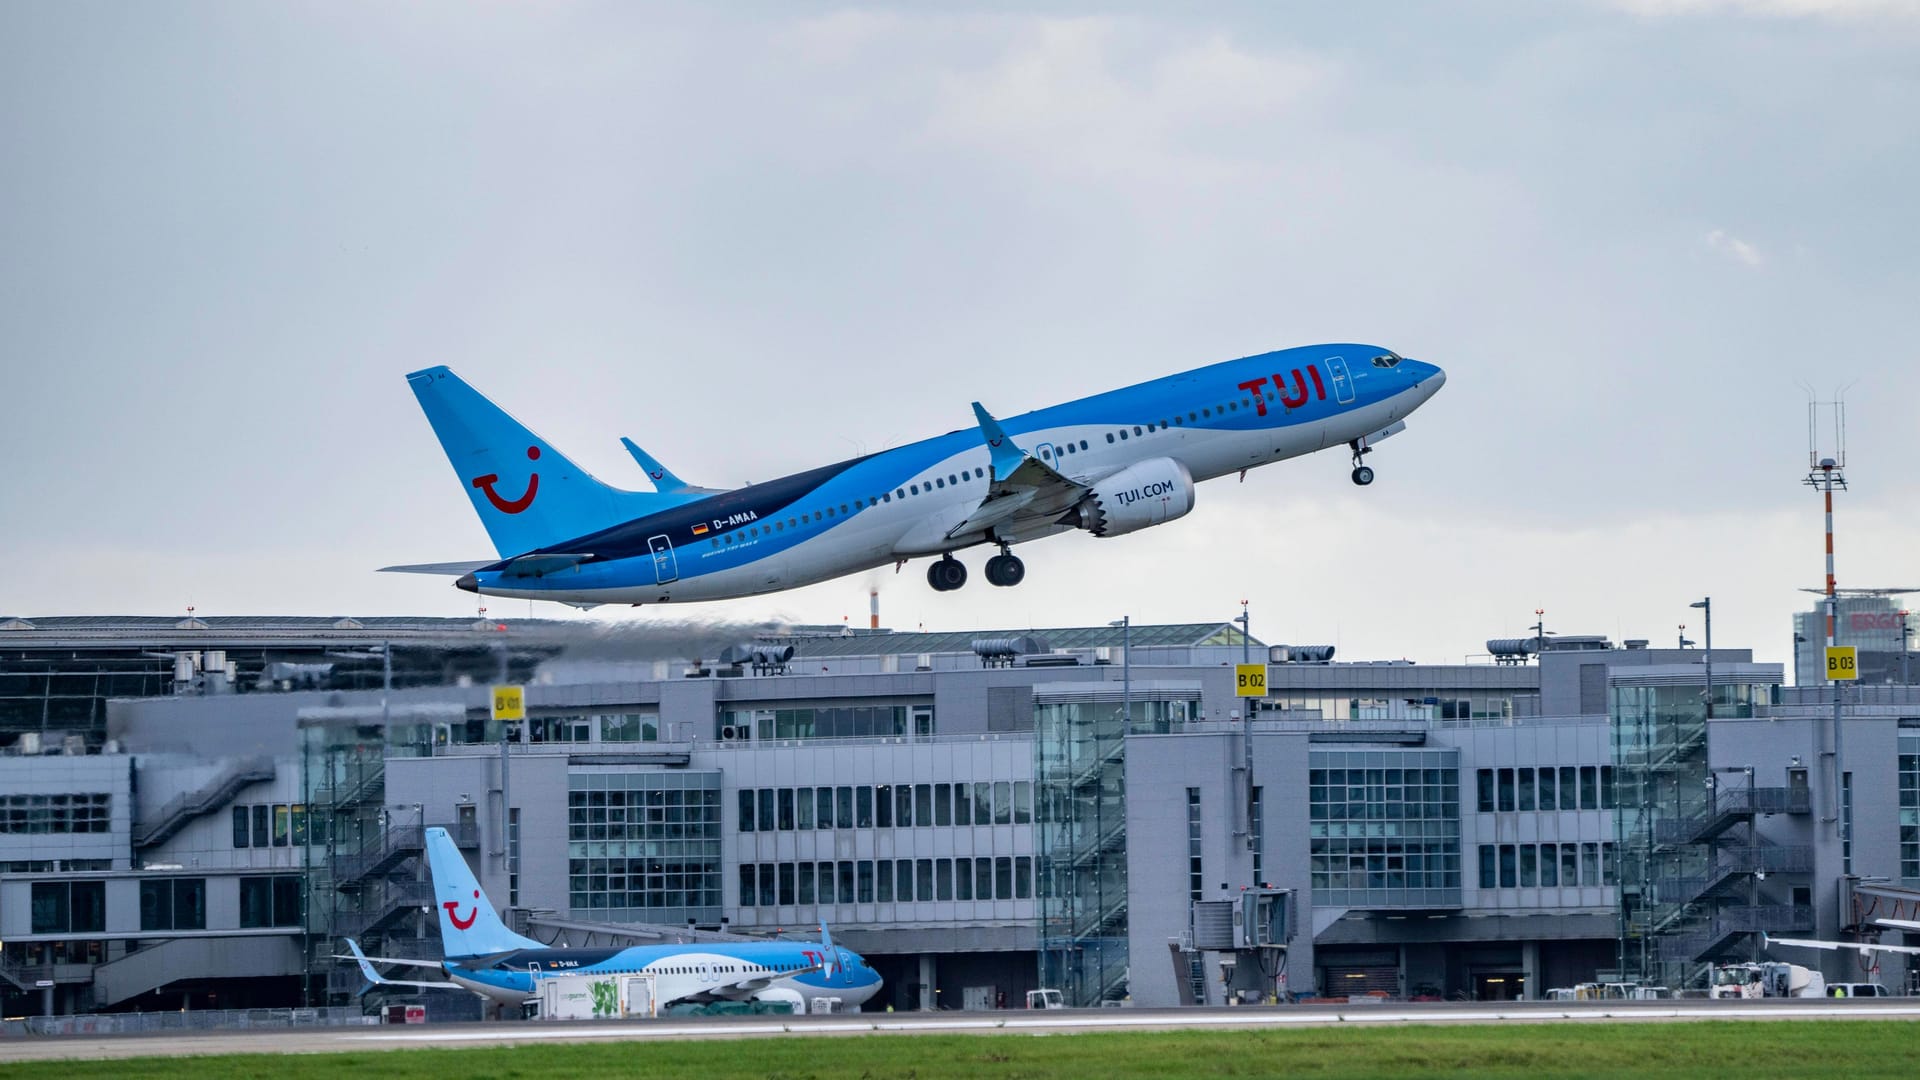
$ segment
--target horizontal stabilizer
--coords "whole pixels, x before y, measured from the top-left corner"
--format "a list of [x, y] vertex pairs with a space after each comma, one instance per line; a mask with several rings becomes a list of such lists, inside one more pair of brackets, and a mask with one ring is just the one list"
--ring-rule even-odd
[[460, 577], [493, 565], [498, 560], [488, 561], [453, 562], [439, 563], [396, 565], [380, 568], [379, 572], [388, 572]]
[[369, 985], [363, 989], [362, 993], [376, 986], [402, 986], [429, 989], [461, 990], [465, 988], [447, 980], [425, 981], [393, 980], [381, 975], [372, 965], [372, 960], [387, 963], [444, 970], [443, 965], [436, 962], [388, 958], [368, 958], [352, 938], [343, 939], [350, 950], [351, 955], [333, 955], [334, 959], [355, 961]]
[[570, 569], [594, 557], [591, 553], [546, 553], [521, 556], [507, 561], [502, 568], [502, 577], [508, 579], [538, 578]]

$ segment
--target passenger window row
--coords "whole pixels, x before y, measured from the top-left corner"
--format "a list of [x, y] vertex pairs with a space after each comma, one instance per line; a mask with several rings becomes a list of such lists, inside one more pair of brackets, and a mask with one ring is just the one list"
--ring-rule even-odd
[[[1132, 437], [1142, 437], [1146, 434], [1211, 418], [1217, 413], [1222, 416], [1245, 408], [1250, 409], [1254, 407], [1254, 399], [1250, 397], [1237, 401], [1187, 412], [1184, 417], [1177, 413], [1172, 415], [1171, 424], [1165, 417], [1155, 423], [1120, 428], [1106, 435], [1107, 442], [1125, 441]], [[1264, 395], [1267, 401], [1275, 401], [1275, 396], [1271, 391]]]

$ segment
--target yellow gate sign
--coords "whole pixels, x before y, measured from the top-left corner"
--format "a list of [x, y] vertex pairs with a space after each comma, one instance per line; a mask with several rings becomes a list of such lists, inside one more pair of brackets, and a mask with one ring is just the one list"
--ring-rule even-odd
[[1830, 681], [1849, 681], [1858, 679], [1857, 656], [1857, 648], [1850, 646], [1836, 646], [1825, 649], [1827, 675]]
[[1266, 683], [1267, 669], [1265, 664], [1235, 664], [1236, 678], [1236, 697], [1265, 697], [1267, 690]]
[[524, 687], [515, 685], [492, 687], [492, 719], [496, 721], [525, 720]]

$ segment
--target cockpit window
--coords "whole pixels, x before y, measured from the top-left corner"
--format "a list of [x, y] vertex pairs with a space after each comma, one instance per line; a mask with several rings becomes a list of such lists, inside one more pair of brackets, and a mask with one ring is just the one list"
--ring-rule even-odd
[[1386, 368], [1391, 368], [1398, 364], [1402, 358], [1395, 353], [1390, 352], [1377, 356], [1372, 359], [1372, 364], [1377, 367]]

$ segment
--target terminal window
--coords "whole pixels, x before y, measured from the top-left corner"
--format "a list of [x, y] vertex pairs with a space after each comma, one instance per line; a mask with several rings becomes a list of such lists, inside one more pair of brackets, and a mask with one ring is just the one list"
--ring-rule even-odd
[[63, 793], [55, 794], [8, 795], [0, 799], [0, 833], [34, 834], [79, 833], [107, 833], [111, 826], [111, 796], [106, 793]]

